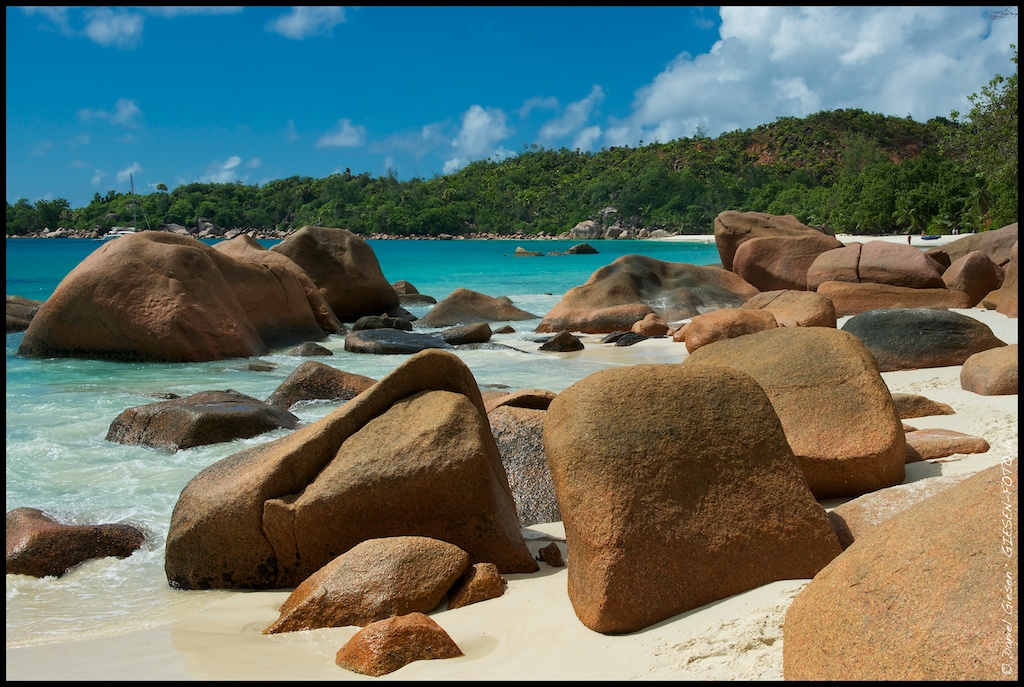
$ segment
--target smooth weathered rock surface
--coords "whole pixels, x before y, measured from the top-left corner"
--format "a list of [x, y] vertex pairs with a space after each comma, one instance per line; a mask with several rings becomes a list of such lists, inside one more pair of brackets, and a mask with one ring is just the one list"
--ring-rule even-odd
[[[1015, 463], [1008, 466], [996, 465], [912, 506], [860, 536], [797, 595], [787, 611], [783, 628], [783, 668], [785, 680], [1016, 680], [1016, 637], [1007, 630], [1016, 626], [1016, 582], [1018, 578], [1018, 529], [1013, 521], [1007, 524], [1006, 513], [1017, 514], [1017, 472]], [[1002, 654], [1010, 637], [1013, 656], [1009, 660]], [[1002, 670], [1003, 663], [1012, 666], [1008, 674]]]
[[683, 366], [701, 364], [726, 365], [750, 374], [767, 393], [784, 428], [790, 445], [813, 493], [818, 499], [859, 495], [902, 482], [905, 476], [905, 447], [904, 432], [890, 392], [879, 372], [869, 350], [852, 334], [831, 328], [812, 327], [808, 328], [779, 328], [714, 343], [696, 350], [683, 362]]
[[45, 577], [50, 576], [61, 577], [72, 568], [88, 560], [106, 557], [126, 558], [141, 547], [145, 540], [145, 534], [140, 528], [124, 524], [103, 524], [93, 525], [60, 523], [38, 509], [23, 507], [6, 512], [6, 573]]
[[399, 536], [366, 540], [349, 549], [302, 582], [281, 606], [279, 618], [262, 632], [268, 634], [353, 625], [363, 626], [379, 620], [416, 611], [426, 613], [433, 611], [467, 568], [468, 555], [457, 546], [427, 537]]
[[300, 401], [317, 400], [342, 401], [350, 400], [374, 384], [376, 380], [366, 376], [341, 370], [317, 361], [306, 361], [299, 365], [274, 391], [267, 399], [267, 403], [287, 409]]
[[538, 332], [567, 331], [589, 333], [606, 333], [618, 330], [628, 331], [637, 322], [654, 312], [667, 322], [691, 318], [698, 314], [728, 307], [738, 307], [759, 291], [733, 272], [716, 267], [667, 262], [646, 256], [626, 255], [595, 271], [585, 284], [570, 289], [544, 317], [537, 328]]
[[985, 396], [1018, 394], [1018, 367], [1019, 349], [1018, 344], [1010, 344], [973, 354], [964, 361], [960, 376], [961, 388]]
[[300, 419], [282, 407], [264, 402], [232, 390], [199, 392], [190, 396], [147, 404], [126, 409], [112, 422], [105, 437], [108, 442], [168, 449], [174, 451], [256, 436], [279, 428], [296, 429]]
[[447, 633], [429, 617], [419, 612], [415, 612], [402, 616], [396, 616], [367, 625], [354, 635], [337, 653], [335, 662], [338, 666], [357, 673], [378, 677], [393, 672], [413, 661], [459, 657], [464, 654]]
[[750, 376], [723, 366], [677, 365], [636, 365], [593, 373], [560, 393], [550, 405], [544, 431], [544, 444], [566, 532], [569, 598], [578, 617], [589, 628], [602, 633], [634, 632], [672, 616], [774, 580], [810, 578], [841, 550], [836, 535], [797, 467], [778, 418], [764, 392]]
[[998, 339], [987, 325], [974, 318], [944, 309], [921, 308], [907, 309], [899, 308], [874, 310], [854, 316], [844, 323], [842, 330], [856, 336], [870, 351], [881, 372], [961, 365], [970, 357], [979, 352], [1007, 345]]
[[370, 388], [323, 419], [272, 442], [240, 451], [204, 469], [187, 484], [173, 510], [166, 544], [165, 569], [170, 586], [180, 588], [273, 589], [298, 586], [308, 576], [363, 540], [392, 536], [426, 536], [459, 546], [470, 555], [471, 562], [493, 562], [504, 572], [533, 572], [538, 568], [523, 540], [512, 495], [487, 421], [480, 392], [468, 367], [453, 353], [431, 350], [414, 355]]
[[270, 249], [288, 257], [309, 276], [337, 317], [344, 322], [352, 322], [365, 315], [375, 315], [392, 311], [399, 306], [398, 295], [393, 287], [384, 277], [375, 253], [365, 240], [347, 230], [338, 228], [304, 226]]
[[194, 362], [263, 355], [272, 347], [325, 339], [329, 331], [321, 326], [307, 296], [307, 284], [294, 267], [236, 259], [196, 239], [163, 232], [145, 231], [103, 244], [78, 265], [61, 282], [32, 319], [19, 348], [19, 354], [34, 357], [71, 357], [150, 362]]

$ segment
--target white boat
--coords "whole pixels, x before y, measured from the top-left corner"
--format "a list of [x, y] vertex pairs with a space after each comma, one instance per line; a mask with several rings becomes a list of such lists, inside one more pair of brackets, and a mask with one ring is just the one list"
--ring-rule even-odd
[[[111, 227], [113, 228], [97, 240], [105, 241], [111, 239], [115, 239], [124, 236], [131, 235], [136, 233], [137, 219], [137, 209], [140, 205], [135, 193], [133, 175], [130, 174], [131, 192], [131, 200], [130, 204], [133, 209], [133, 217], [135, 221], [132, 227]], [[143, 213], [146, 220], [147, 227], [149, 227], [148, 218], [145, 217], [145, 211], [143, 208]]]
[[124, 236], [135, 234], [136, 232], [135, 228], [125, 227], [112, 227], [111, 230], [104, 235], [101, 240], [106, 240], [118, 238]]

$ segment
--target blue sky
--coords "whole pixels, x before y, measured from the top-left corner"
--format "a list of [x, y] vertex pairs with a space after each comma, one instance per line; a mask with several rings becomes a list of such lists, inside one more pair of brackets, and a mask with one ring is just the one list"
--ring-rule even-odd
[[988, 13], [1004, 7], [327, 7], [8, 7], [6, 11], [7, 201], [64, 198], [75, 208], [112, 189], [127, 193], [131, 173], [138, 192], [199, 181], [257, 184], [297, 175], [320, 178], [346, 169], [378, 176], [393, 170], [401, 180], [450, 173], [471, 161], [512, 157], [528, 146], [590, 150], [691, 137], [699, 127], [710, 135], [842, 107], [923, 120], [969, 109], [968, 97], [996, 75], [1012, 73], [1010, 44], [1017, 44], [1017, 17], [992, 21]]

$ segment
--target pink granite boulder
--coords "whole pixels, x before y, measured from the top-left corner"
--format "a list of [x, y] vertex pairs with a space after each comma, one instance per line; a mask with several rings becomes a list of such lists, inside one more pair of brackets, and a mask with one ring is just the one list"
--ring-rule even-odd
[[961, 388], [984, 396], [1005, 395], [1018, 395], [1018, 344], [1010, 344], [972, 354], [964, 361], [960, 374]]
[[743, 212], [729, 210], [718, 213], [713, 224], [715, 240], [723, 268], [732, 271], [735, 254], [742, 243], [760, 237], [799, 237], [811, 235], [825, 236], [829, 234], [803, 224], [792, 215], [782, 216], [759, 212]]
[[353, 625], [361, 626], [396, 615], [403, 615], [416, 611], [426, 613], [433, 611], [467, 568], [469, 555], [457, 546], [427, 537], [401, 536], [365, 540], [336, 558], [301, 583], [280, 607], [280, 616], [262, 632], [268, 634]]
[[811, 229], [805, 236], [765, 236], [749, 239], [738, 246], [734, 254], [732, 270], [749, 283], [762, 291], [783, 290], [807, 290], [808, 270], [818, 256], [843, 246], [842, 241]]
[[414, 661], [461, 657], [463, 653], [447, 633], [429, 617], [419, 612], [414, 612], [403, 616], [395, 616], [369, 624], [356, 633], [337, 653], [335, 662], [338, 666], [357, 673], [377, 677], [391, 673]]
[[763, 292], [752, 297], [740, 307], [747, 309], [756, 309], [765, 310], [773, 314], [779, 327], [800, 327], [818, 326], [836, 328], [837, 318], [835, 308], [831, 300], [825, 296], [812, 291], [794, 290], [776, 290]]
[[757, 289], [732, 272], [716, 267], [667, 262], [646, 256], [626, 255], [595, 271], [585, 284], [570, 289], [545, 316], [535, 330], [539, 332], [567, 331], [589, 333], [605, 333], [630, 330], [634, 323], [654, 312], [667, 322], [690, 318], [702, 313], [729, 307], [737, 307], [757, 293]]
[[544, 430], [544, 443], [566, 532], [569, 598], [577, 616], [586, 627], [605, 634], [634, 632], [678, 614], [776, 580], [810, 578], [841, 550], [823, 509], [808, 490], [770, 401], [755, 381], [744, 373], [718, 366], [640, 364], [592, 373], [560, 393], [549, 407]]
[[768, 395], [785, 431], [787, 439], [813, 494], [820, 499], [858, 495], [903, 482], [905, 474], [905, 442], [903, 428], [891, 395], [868, 348], [853, 335], [841, 330], [821, 327], [773, 329], [711, 344], [692, 352], [682, 364], [686, 366], [706, 364], [728, 366], [751, 375]]
[[1010, 465], [996, 465], [917, 503], [866, 532], [828, 565], [795, 597], [787, 612], [783, 628], [783, 672], [785, 680], [846, 681], [873, 680], [896, 681], [927, 680], [970, 681], [1017, 680], [1016, 643], [1018, 559], [1017, 472], [1014, 460]]
[[719, 341], [776, 328], [778, 326], [774, 314], [768, 310], [760, 309], [728, 308], [696, 316], [688, 323], [683, 339], [689, 354], [701, 347]]

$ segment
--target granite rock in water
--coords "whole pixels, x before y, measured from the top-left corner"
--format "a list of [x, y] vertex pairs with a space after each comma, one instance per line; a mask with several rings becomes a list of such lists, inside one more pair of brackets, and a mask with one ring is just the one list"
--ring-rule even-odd
[[6, 516], [6, 573], [30, 575], [35, 577], [62, 576], [70, 569], [88, 560], [106, 557], [126, 558], [143, 545], [146, 536], [141, 529], [130, 525], [117, 524], [82, 525], [59, 523], [38, 509], [23, 507], [10, 510]]
[[152, 403], [126, 409], [110, 424], [105, 440], [125, 444], [169, 449], [173, 451], [251, 437], [281, 428], [294, 429], [299, 426], [299, 418], [282, 408], [231, 390], [199, 392], [186, 397]]

